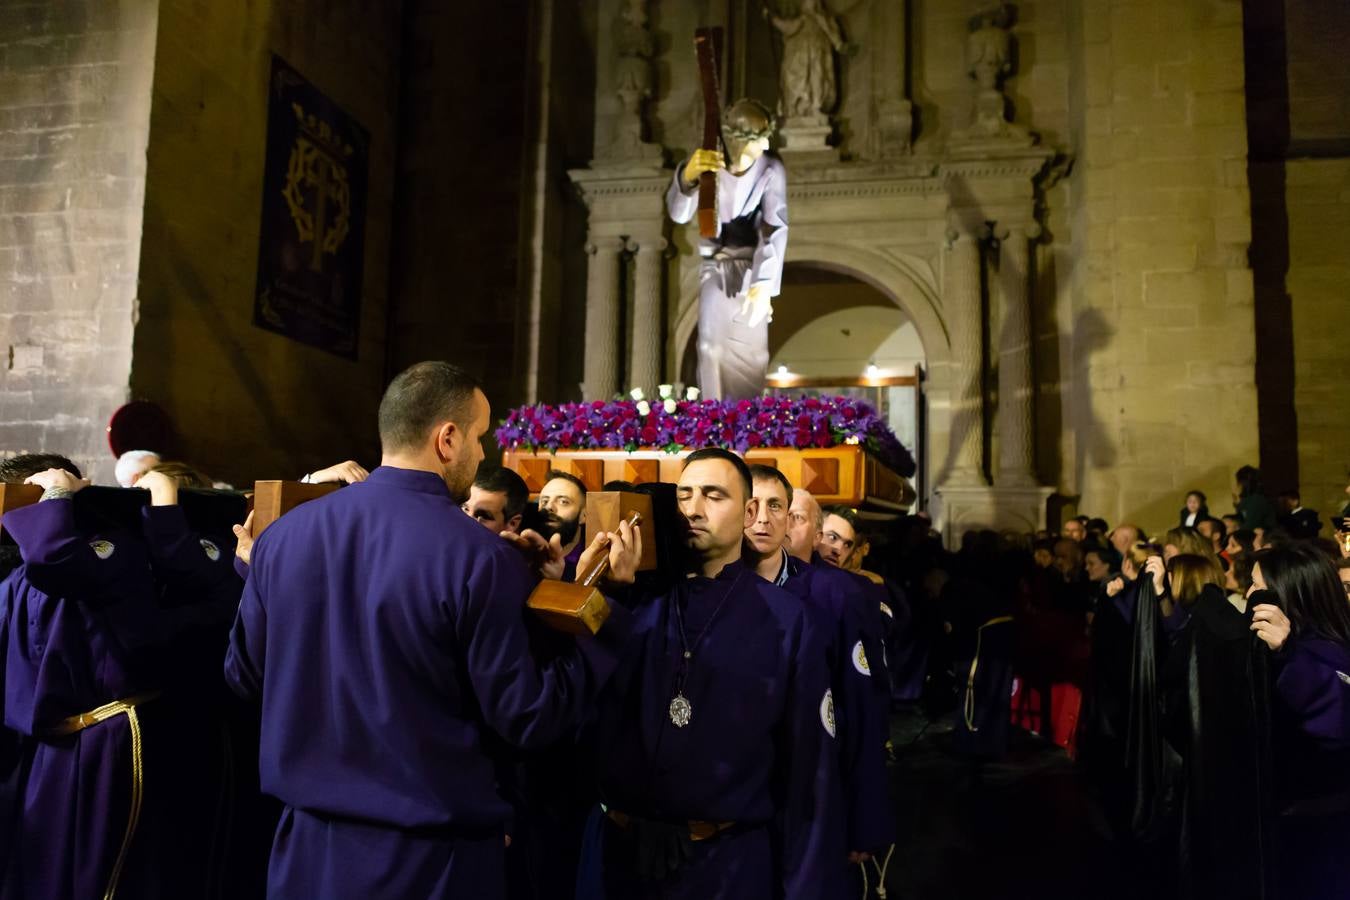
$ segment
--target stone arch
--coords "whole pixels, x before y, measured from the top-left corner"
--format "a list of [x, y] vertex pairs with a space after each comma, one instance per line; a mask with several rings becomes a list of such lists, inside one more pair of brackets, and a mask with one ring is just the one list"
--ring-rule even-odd
[[[951, 360], [951, 343], [946, 324], [940, 312], [940, 302], [934, 287], [903, 260], [891, 254], [867, 247], [799, 238], [794, 234], [790, 246], [790, 263], [807, 264], [848, 275], [873, 286], [886, 296], [914, 322], [924, 349], [928, 367], [944, 371]], [[676, 371], [688, 348], [697, 320], [698, 266], [696, 259], [689, 265], [681, 267], [678, 294], [680, 305], [672, 330], [671, 365]]]

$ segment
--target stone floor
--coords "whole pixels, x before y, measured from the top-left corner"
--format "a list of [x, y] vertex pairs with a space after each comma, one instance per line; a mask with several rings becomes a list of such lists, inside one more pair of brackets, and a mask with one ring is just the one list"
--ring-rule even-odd
[[1009, 756], [1002, 762], [977, 766], [952, 754], [950, 720], [930, 724], [918, 713], [901, 712], [892, 721], [892, 735], [897, 757], [892, 783], [897, 799], [899, 840], [887, 874], [887, 900], [1005, 900], [1060, 898], [1099, 900], [1143, 896], [1132, 866], [1126, 864], [1113, 844], [1105, 820], [1083, 776], [1061, 749], [1035, 736], [1015, 730]]

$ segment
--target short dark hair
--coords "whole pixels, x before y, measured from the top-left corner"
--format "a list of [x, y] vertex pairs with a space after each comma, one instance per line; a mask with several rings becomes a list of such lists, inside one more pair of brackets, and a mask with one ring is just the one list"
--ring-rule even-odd
[[407, 449], [417, 446], [436, 423], [448, 420], [461, 427], [467, 427], [475, 391], [481, 389], [478, 381], [458, 367], [444, 361], [428, 361], [415, 364], [397, 375], [388, 386], [379, 404], [378, 425], [381, 444], [385, 451]]
[[1278, 499], [1287, 499], [1297, 501], [1301, 501], [1301, 497], [1298, 490], [1286, 490], [1278, 493]]
[[861, 534], [861, 530], [859, 522], [859, 518], [855, 510], [847, 506], [841, 505], [831, 505], [823, 509], [824, 516], [834, 515], [844, 519], [853, 529], [856, 536]]
[[683, 468], [687, 468], [690, 463], [705, 460], [721, 460], [729, 463], [735, 468], [741, 479], [744, 489], [744, 500], [749, 501], [753, 495], [753, 481], [750, 468], [742, 457], [732, 451], [718, 447], [706, 447], [695, 451], [685, 458]]
[[612, 480], [604, 483], [602, 490], [608, 492], [635, 492], [636, 486], [633, 482], [625, 480]]
[[1256, 538], [1255, 530], [1250, 529], [1237, 529], [1230, 535], [1232, 539], [1238, 542], [1241, 553], [1250, 553], [1254, 552], [1254, 546]]
[[1197, 490], [1189, 490], [1186, 496], [1188, 498], [1195, 495], [1200, 501], [1201, 505], [1207, 505], [1207, 498], [1204, 492]]
[[584, 499], [588, 491], [584, 482], [579, 478], [572, 474], [558, 470], [549, 470], [546, 474], [544, 483], [557, 479], [562, 479], [576, 486]]
[[473, 485], [484, 491], [503, 493], [506, 499], [503, 508], [503, 516], [508, 520], [522, 513], [528, 501], [529, 493], [526, 483], [514, 470], [485, 462], [479, 465]]
[[793, 488], [791, 484], [781, 471], [773, 467], [759, 464], [749, 466], [753, 483], [776, 481], [783, 487], [788, 503], [791, 504], [793, 496]]
[[1103, 518], [1095, 517], [1088, 520], [1086, 524], [1086, 528], [1089, 532], [1096, 531], [1106, 533], [1109, 529], [1108, 522]]
[[1084, 526], [1085, 531], [1090, 521], [1090, 517], [1083, 515], [1078, 515], [1071, 520], [1078, 522]]
[[1097, 545], [1094, 544], [1084, 548], [1084, 558], [1089, 554], [1095, 555], [1113, 571], [1119, 571], [1122, 557], [1113, 547]]
[[80, 469], [69, 459], [62, 455], [46, 453], [20, 454], [0, 462], [0, 483], [23, 483], [28, 477], [50, 469], [63, 469], [78, 478], [83, 477]]

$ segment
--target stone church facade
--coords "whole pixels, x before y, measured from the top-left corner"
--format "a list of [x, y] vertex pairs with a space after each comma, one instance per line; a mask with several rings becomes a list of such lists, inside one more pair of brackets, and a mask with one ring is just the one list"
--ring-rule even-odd
[[[481, 373], [496, 415], [516, 403], [607, 395], [640, 384], [685, 380], [695, 322], [696, 262], [692, 233], [667, 222], [661, 200], [676, 165], [699, 139], [702, 112], [691, 37], [696, 27], [724, 28], [723, 93], [784, 105], [778, 148], [789, 172], [789, 267], [861, 284], [904, 316], [923, 348], [923, 502], [952, 533], [975, 523], [1023, 529], [1079, 511], [1154, 527], [1170, 524], [1185, 490], [1201, 488], [1222, 511], [1237, 466], [1260, 463], [1272, 489], [1301, 486], [1305, 504], [1328, 512], [1343, 499], [1350, 433], [1343, 423], [1344, 339], [1350, 328], [1350, 72], [1342, 63], [1350, 10], [1329, 0], [1029, 0], [1004, 4], [965, 0], [535, 0], [465, 5], [436, 0], [275, 0], [243, 7], [176, 0], [0, 6], [0, 437], [0, 452], [59, 450], [104, 476], [111, 470], [102, 426], [126, 399], [154, 400], [178, 422], [185, 457], [229, 481], [292, 475], [346, 456], [375, 462], [374, 408], [390, 374], [418, 358], [452, 358]], [[278, 54], [370, 132], [360, 343], [351, 360], [252, 326], [271, 54]], [[798, 42], [808, 32], [827, 46], [829, 85]]]
[[[1245, 255], [1250, 236], [1243, 95], [1241, 7], [1237, 4], [944, 4], [837, 0], [826, 9], [845, 39], [836, 53], [837, 98], [812, 124], [783, 119], [779, 150], [789, 172], [789, 261], [840, 270], [877, 287], [913, 320], [924, 348], [929, 505], [950, 533], [979, 523], [1025, 531], [1044, 524], [1050, 495], [1116, 521], [1194, 484], [1224, 497], [1231, 469], [1258, 458], [1252, 278]], [[625, 387], [677, 380], [696, 319], [697, 259], [688, 230], [665, 223], [661, 200], [677, 162], [699, 138], [698, 81], [689, 37], [700, 24], [725, 27], [727, 95], [751, 94], [783, 110], [791, 51], [753, 4], [616, 3], [598, 12], [594, 159], [569, 173], [587, 202], [586, 397], [606, 397]], [[631, 100], [635, 64], [645, 102]], [[814, 27], [795, 3], [798, 27]], [[662, 39], [634, 43], [634, 30]]]

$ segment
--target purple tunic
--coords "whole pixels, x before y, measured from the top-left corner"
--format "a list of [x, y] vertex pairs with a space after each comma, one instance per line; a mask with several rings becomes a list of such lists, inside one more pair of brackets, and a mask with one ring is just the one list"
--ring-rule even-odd
[[846, 845], [849, 850], [872, 851], [885, 848], [895, 840], [894, 817], [885, 762], [885, 743], [889, 733], [888, 694], [881, 642], [874, 626], [878, 613], [871, 608], [870, 583], [820, 561], [809, 564], [790, 556], [786, 590], [808, 601], [828, 618], [831, 682], [838, 713], [838, 741], [846, 824]]
[[[672, 823], [736, 823], [728, 832], [693, 844], [692, 857], [675, 875], [654, 883], [638, 880], [631, 855], [620, 851], [628, 835], [607, 821], [600, 844], [587, 850], [603, 857], [605, 893], [611, 900], [651, 898], [701, 900], [779, 898], [806, 900], [840, 897], [846, 866], [833, 707], [825, 643], [799, 598], [760, 579], [738, 562], [726, 567], [716, 579], [692, 578], [664, 596], [639, 598], [635, 611], [636, 639], [601, 699], [594, 733], [601, 798], [608, 808], [630, 816]], [[683, 690], [692, 708], [689, 725], [677, 728], [668, 713], [684, 651], [674, 605], [684, 604], [685, 632], [693, 654]]]
[[1335, 641], [1310, 636], [1293, 639], [1284, 654], [1275, 685], [1280, 704], [1301, 732], [1325, 750], [1340, 751], [1350, 750], [1350, 649]]
[[617, 661], [615, 650], [627, 637], [628, 616], [617, 608], [598, 637], [578, 639], [574, 650], [541, 667], [530, 656], [524, 604], [534, 580], [516, 550], [463, 514], [441, 479], [430, 473], [380, 466], [365, 481], [303, 505], [272, 525], [257, 541], [225, 664], [226, 679], [240, 695], [262, 697], [261, 788], [287, 805], [273, 845], [267, 889], [272, 897], [500, 897], [504, 895], [503, 826], [512, 812], [496, 788], [493, 762], [483, 748], [487, 730], [521, 748], [539, 748], [572, 732]]
[[[115, 530], [85, 535], [76, 528], [72, 499], [50, 500], [5, 514], [5, 527], [18, 543], [26, 562], [0, 585], [0, 685], [3, 689], [4, 726], [22, 735], [25, 768], [16, 786], [22, 805], [11, 842], [0, 853], [0, 898], [85, 898], [102, 896], [127, 828], [132, 769], [129, 719], [119, 715], [70, 736], [46, 739], [34, 734], [68, 717], [159, 687], [156, 652], [160, 632], [147, 554], [137, 535]], [[136, 850], [152, 840], [157, 781], [163, 769], [146, 760], [146, 800], [132, 853], [120, 877], [119, 896], [159, 897], [154, 861]], [[146, 754], [153, 757], [158, 742], [146, 735]], [[147, 719], [154, 703], [144, 706]]]

